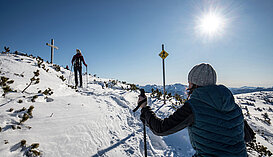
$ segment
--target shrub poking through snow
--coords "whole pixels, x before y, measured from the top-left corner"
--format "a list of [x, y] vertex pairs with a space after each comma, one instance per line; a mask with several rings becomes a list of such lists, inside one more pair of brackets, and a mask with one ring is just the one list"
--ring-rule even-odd
[[7, 81], [10, 79], [3, 76], [1, 76], [1, 78], [0, 82], [1, 80], [0, 84], [1, 86], [5, 86], [7, 82]]
[[20, 98], [18, 101], [18, 103], [22, 103], [23, 102]]
[[26, 108], [24, 106], [22, 109], [15, 111], [15, 113], [19, 113], [26, 110]]
[[32, 73], [34, 73], [34, 76], [38, 77], [39, 75], [39, 70], [36, 71]]
[[2, 132], [2, 128], [0, 126], [0, 132]]
[[29, 119], [29, 115], [26, 113], [24, 113], [24, 114], [21, 120], [20, 119], [20, 124], [21, 124], [28, 120]]
[[31, 105], [28, 109], [27, 112], [30, 117], [34, 117], [32, 115], [32, 112], [34, 108], [35, 107]]
[[26, 146], [26, 140], [21, 140], [20, 145], [22, 147]]
[[37, 148], [39, 147], [39, 143], [34, 143], [29, 146], [27, 146], [26, 140], [21, 140], [20, 145], [22, 147], [22, 151], [24, 151], [24, 155], [28, 157], [37, 157], [42, 155], [41, 153]]
[[38, 95], [34, 95], [31, 100], [33, 102], [34, 102], [36, 101], [34, 100], [38, 98]]
[[76, 89], [76, 87], [72, 85], [68, 85], [68, 87], [70, 87], [72, 89]]
[[182, 104], [186, 101], [178, 94], [174, 94], [176, 95], [174, 96], [177, 101], [179, 101], [180, 104]]
[[65, 81], [67, 79], [63, 77], [65, 76], [62, 75], [58, 77], [63, 81]]
[[37, 61], [37, 65], [40, 69], [43, 62], [39, 60]]
[[40, 81], [39, 77], [38, 79], [39, 74], [39, 70], [33, 72], [34, 74], [34, 76], [29, 80], [31, 81], [28, 85], [22, 92], [23, 93], [30, 85], [34, 84], [38, 84]]
[[260, 144], [259, 141], [257, 144], [256, 140], [252, 141], [254, 142], [246, 143], [247, 150], [248, 152], [255, 151], [259, 153], [259, 157], [265, 156], [269, 156], [269, 157], [273, 155], [271, 151], [269, 150], [268, 149], [268, 148]]
[[42, 94], [47, 95], [52, 95], [53, 94], [53, 90], [52, 92], [51, 88], [50, 88], [46, 89], [46, 90], [42, 92]]
[[11, 80], [7, 81], [8, 84], [10, 84], [14, 83], [14, 80]]
[[13, 91], [12, 90], [10, 87], [10, 86], [6, 85], [8, 86], [5, 86], [2, 88], [4, 91], [3, 97], [4, 96], [8, 93]]
[[10, 52], [10, 51], [9, 47], [4, 46], [5, 51], [2, 51], [3, 54], [6, 54]]
[[33, 148], [34, 149], [39, 147], [39, 143], [33, 143], [32, 145], [31, 143], [31, 148]]
[[108, 83], [107, 85], [106, 81], [104, 81], [105, 87], [108, 88]]
[[9, 84], [15, 83], [14, 82], [14, 80], [8, 80], [10, 79], [3, 76], [1, 76], [0, 82], [0, 86], [1, 86], [4, 92], [5, 93], [1, 96], [4, 96], [8, 93], [14, 91], [10, 88]]
[[172, 94], [170, 93], [169, 92], [166, 96], [166, 99], [168, 99], [172, 98]]
[[20, 77], [24, 77], [23, 73], [21, 74], [14, 73], [14, 75]]
[[40, 69], [41, 68], [47, 72], [50, 70], [48, 69], [46, 69], [45, 65], [44, 63], [43, 65], [44, 61], [41, 57], [37, 56], [36, 58], [37, 62], [37, 65]]
[[265, 114], [260, 114], [262, 115], [264, 119], [263, 118], [263, 122], [269, 125], [272, 123], [270, 122], [271, 120], [268, 115], [267, 113], [263, 113]]
[[140, 89], [134, 84], [127, 84], [130, 86], [129, 89], [126, 90], [129, 90], [134, 91]]
[[15, 109], [11, 108], [7, 111], [10, 112], [11, 112]]
[[58, 73], [60, 70], [60, 66], [55, 64], [53, 64], [53, 69], [57, 71]]
[[116, 85], [118, 81], [116, 80], [111, 80], [113, 81], [109, 80], [112, 84], [112, 86], [115, 86]]
[[37, 61], [37, 65], [40, 69], [43, 62], [43, 59], [41, 57], [37, 56], [36, 59]]
[[33, 157], [33, 155], [36, 156], [40, 156], [41, 154], [39, 151], [31, 149], [30, 152], [31, 152]]

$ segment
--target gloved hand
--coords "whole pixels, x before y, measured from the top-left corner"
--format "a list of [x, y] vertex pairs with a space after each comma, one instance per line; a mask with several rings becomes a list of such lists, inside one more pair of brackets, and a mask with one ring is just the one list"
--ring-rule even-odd
[[147, 106], [147, 97], [145, 96], [140, 96], [139, 94], [138, 104], [141, 103], [140, 109], [141, 108], [143, 108]]

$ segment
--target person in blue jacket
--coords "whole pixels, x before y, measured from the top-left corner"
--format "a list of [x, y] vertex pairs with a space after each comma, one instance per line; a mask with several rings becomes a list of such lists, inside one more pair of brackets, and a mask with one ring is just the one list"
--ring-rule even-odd
[[[235, 103], [234, 98], [230, 90], [223, 85], [216, 85], [216, 72], [210, 64], [203, 63], [193, 67], [188, 75], [189, 91], [190, 96], [183, 106], [175, 111], [172, 115], [164, 119], [159, 119], [147, 104], [147, 101], [141, 105], [141, 119], [150, 129], [155, 134], [161, 136], [165, 136], [179, 131], [187, 127], [192, 146], [196, 152], [194, 156], [209, 156], [232, 157], [246, 157], [247, 154], [245, 141], [249, 141], [249, 137], [245, 137], [246, 128], [250, 128], [249, 127], [244, 119], [241, 108]], [[145, 97], [139, 96], [139, 102], [141, 102]]]

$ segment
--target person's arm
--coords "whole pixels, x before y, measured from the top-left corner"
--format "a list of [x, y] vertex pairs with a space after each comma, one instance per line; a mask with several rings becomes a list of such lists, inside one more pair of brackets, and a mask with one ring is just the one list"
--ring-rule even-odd
[[163, 119], [158, 118], [149, 106], [143, 107], [141, 111], [141, 119], [150, 129], [154, 134], [161, 136], [165, 136], [179, 131], [189, 126], [194, 122], [194, 118], [192, 110], [189, 104], [187, 103], [185, 103], [185, 104], [170, 116], [169, 117], [162, 120]]
[[246, 120], [244, 120], [244, 136], [245, 134], [244, 138], [245, 142], [252, 142], [255, 137], [255, 133], [254, 132], [248, 124]]
[[72, 66], [75, 59], [75, 55], [74, 55], [71, 61], [72, 64]]
[[83, 56], [81, 56], [81, 59], [84, 65], [87, 66], [87, 65], [84, 60]]

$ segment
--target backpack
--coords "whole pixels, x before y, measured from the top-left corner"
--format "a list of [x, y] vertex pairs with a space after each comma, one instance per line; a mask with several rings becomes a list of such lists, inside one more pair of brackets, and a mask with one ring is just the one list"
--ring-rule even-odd
[[82, 66], [81, 61], [81, 56], [76, 56], [74, 63], [74, 66], [77, 67], [81, 67]]

